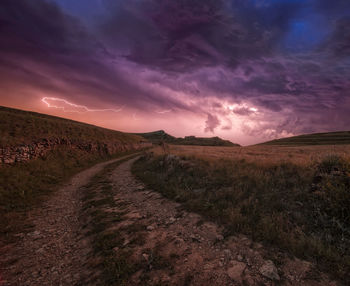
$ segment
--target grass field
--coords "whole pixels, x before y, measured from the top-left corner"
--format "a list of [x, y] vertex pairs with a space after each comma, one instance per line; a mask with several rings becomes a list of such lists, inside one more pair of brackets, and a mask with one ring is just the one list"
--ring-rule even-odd
[[334, 278], [346, 281], [350, 279], [350, 146], [305, 146], [301, 147], [257, 146], [239, 148], [178, 146], [170, 146], [170, 155], [163, 155], [161, 148], [155, 148], [153, 152], [139, 160], [133, 168], [133, 172], [150, 187], [162, 193], [167, 197], [182, 203], [187, 209], [200, 213], [208, 218], [225, 226], [227, 234], [244, 233], [270, 247], [277, 247], [297, 257], [313, 261], [318, 265], [319, 269], [332, 274]]
[[[331, 155], [336, 155], [350, 160], [350, 145], [333, 145], [311, 146], [266, 146], [260, 145], [244, 147], [228, 147], [206, 146], [194, 146], [170, 145], [170, 153], [180, 156], [192, 157], [209, 160], [243, 160], [259, 164], [288, 163], [294, 163], [298, 165], [308, 165], [312, 163], [318, 162]], [[160, 155], [164, 154], [162, 148], [157, 147], [152, 150], [156, 155]]]
[[272, 145], [295, 146], [318, 145], [339, 145], [350, 144], [350, 131], [342, 131], [340, 132], [318, 133], [301, 135], [299, 136], [295, 136], [286, 138], [278, 139], [262, 143], [259, 145]]
[[105, 141], [114, 142], [132, 143], [142, 141], [142, 137], [135, 135], [107, 129], [79, 122], [66, 119], [33, 112], [24, 111], [0, 106], [0, 147], [7, 146], [16, 146], [22, 144], [30, 143], [44, 139], [58, 138], [63, 139], [68, 139], [71, 141], [79, 141], [105, 142]]

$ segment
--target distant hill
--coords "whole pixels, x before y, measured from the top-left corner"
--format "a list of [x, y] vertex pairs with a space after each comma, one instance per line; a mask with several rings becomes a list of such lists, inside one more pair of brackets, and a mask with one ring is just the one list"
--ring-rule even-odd
[[257, 145], [281, 145], [292, 146], [315, 145], [335, 145], [350, 144], [350, 131], [344, 131], [340, 132], [318, 133], [308, 134], [279, 139], [274, 140], [262, 143]]
[[139, 135], [152, 142], [156, 144], [162, 141], [162, 140], [167, 143], [169, 144], [182, 145], [187, 145], [210, 146], [239, 146], [241, 145], [237, 144], [231, 142], [227, 140], [224, 140], [218, 137], [214, 137], [208, 138], [191, 136], [187, 136], [183, 138], [177, 138], [168, 134], [164, 131], [160, 130], [158, 131], [146, 133], [137, 133], [137, 135]]
[[150, 132], [146, 133], [137, 133], [135, 134], [141, 136], [144, 138], [152, 142], [153, 143], [158, 143], [163, 140], [164, 141], [168, 143], [173, 142], [177, 139], [177, 138], [168, 134], [164, 131], [163, 130], [159, 130], [159, 131]]
[[144, 139], [139, 136], [103, 128], [88, 124], [71, 120], [39, 113], [26, 111], [10, 108], [0, 106], [0, 146], [11, 146], [30, 143], [44, 139], [59, 138], [66, 138], [75, 141], [90, 141], [103, 143], [106, 142], [117, 141], [125, 144], [132, 143], [136, 143]]

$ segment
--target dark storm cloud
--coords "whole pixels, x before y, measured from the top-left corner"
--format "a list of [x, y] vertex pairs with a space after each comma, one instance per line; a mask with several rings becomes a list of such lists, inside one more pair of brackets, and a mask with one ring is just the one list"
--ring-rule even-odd
[[314, 0], [313, 3], [317, 9], [319, 13], [327, 13], [327, 15], [343, 15], [347, 13], [349, 13], [350, 7], [350, 2], [347, 0], [338, 0], [334, 2], [327, 0]]
[[[0, 6], [0, 49], [1, 73], [0, 86], [11, 85], [30, 87], [47, 91], [54, 91], [63, 95], [73, 97], [80, 92], [97, 97], [102, 96], [103, 100], [111, 103], [139, 105], [144, 106], [148, 103], [153, 103], [162, 106], [175, 105], [183, 108], [182, 104], [174, 100], [165, 100], [138, 88], [133, 84], [126, 81], [114, 68], [112, 63], [117, 59], [112, 52], [108, 51], [100, 41], [90, 34], [78, 20], [65, 13], [55, 4], [42, 0], [2, 0]], [[62, 84], [57, 84], [58, 80]]]
[[100, 53], [106, 52], [98, 42], [89, 37], [87, 33], [77, 20], [65, 14], [55, 5], [39, 0], [30, 1], [24, 0], [5, 0], [1, 2], [0, 19], [1, 34], [2, 40], [0, 46], [2, 53], [15, 54], [35, 60], [51, 64], [60, 64], [61, 59], [72, 66], [79, 66], [83, 63], [80, 60], [87, 56], [91, 56], [95, 57]]
[[0, 7], [0, 86], [3, 90], [15, 89], [19, 87], [59, 94], [72, 98], [94, 98], [108, 104], [124, 104], [146, 111], [165, 110], [184, 110], [199, 114], [208, 119], [203, 123], [206, 132], [232, 129], [233, 115], [246, 120], [242, 127], [247, 134], [272, 136], [309, 131], [324, 131], [345, 128], [350, 123], [348, 118], [350, 81], [350, 1], [304, 0], [109, 0], [99, 1], [100, 16], [95, 24], [90, 16], [85, 22], [70, 15], [68, 0], [63, 11], [59, 0], [1, 0]]
[[344, 17], [336, 21], [334, 30], [331, 37], [330, 38], [326, 43], [326, 49], [334, 56], [339, 58], [348, 57], [350, 56], [350, 16], [348, 17]]
[[174, 71], [187, 71], [195, 68], [223, 64], [234, 68], [246, 59], [260, 57], [272, 53], [278, 41], [285, 33], [285, 28], [293, 14], [300, 8], [300, 4], [294, 3], [276, 4], [269, 6], [269, 12], [264, 8], [257, 9], [247, 1], [201, 0], [163, 0], [159, 1], [153, 0], [143, 0], [139, 1], [106, 1], [110, 14], [102, 23], [101, 28], [109, 43], [118, 49], [123, 51], [129, 59], [139, 63]]

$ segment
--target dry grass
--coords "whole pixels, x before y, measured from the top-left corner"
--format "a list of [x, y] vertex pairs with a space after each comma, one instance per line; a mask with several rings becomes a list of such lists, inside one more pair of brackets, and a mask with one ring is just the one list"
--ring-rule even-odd
[[162, 149], [154, 148], [152, 153], [136, 162], [133, 169], [134, 173], [150, 187], [181, 203], [188, 209], [199, 213], [225, 226], [228, 234], [237, 233], [245, 233], [255, 240], [263, 242], [268, 246], [278, 247], [298, 257], [314, 261], [321, 270], [334, 274], [334, 278], [349, 282], [350, 276], [350, 196], [350, 145], [329, 146], [282, 147], [278, 146], [224, 147], [170, 146], [170, 155], [165, 155]]
[[[290, 163], [302, 166], [306, 166], [311, 163], [320, 162], [325, 158], [331, 155], [339, 156], [350, 161], [350, 145], [334, 145], [312, 146], [300, 146], [296, 147], [278, 146], [260, 146], [236, 147], [197, 146], [169, 145], [170, 149], [170, 153], [179, 156], [186, 156], [213, 161], [222, 159], [229, 160], [243, 160], [261, 165], [269, 165], [279, 163]], [[162, 155], [164, 153], [161, 147], [156, 147], [151, 150], [157, 155]]]
[[0, 106], [0, 147], [11, 146], [15, 146], [23, 144], [28, 144], [46, 139], [52, 139], [57, 138], [64, 139], [68, 139], [72, 142], [89, 142], [104, 143], [111, 142], [136, 143], [143, 139], [142, 137], [135, 135], [112, 130], [58, 117], [32, 112], [24, 111]]
[[40, 207], [43, 202], [65, 182], [72, 176], [82, 170], [101, 162], [134, 152], [127, 152], [111, 155], [103, 155], [96, 153], [91, 153], [80, 150], [70, 149], [64, 146], [47, 153], [45, 157], [32, 160], [24, 163], [12, 165], [0, 168], [0, 241], [7, 242], [14, 240], [16, 233], [20, 233], [30, 231], [32, 226], [30, 222], [27, 218], [28, 211], [36, 207]]
[[[102, 152], [90, 152], [83, 150], [75, 149], [63, 145], [50, 151], [46, 155], [39, 158], [18, 164], [2, 166], [0, 170], [0, 238], [13, 239], [13, 232], [23, 232], [28, 210], [39, 205], [44, 200], [65, 181], [74, 174], [96, 163], [122, 154], [109, 155]], [[55, 138], [68, 139], [72, 142], [85, 142], [102, 144], [111, 143], [117, 143], [126, 144], [139, 142], [142, 138], [136, 135], [115, 131], [66, 119], [33, 112], [29, 112], [0, 106], [0, 147], [28, 144], [45, 139], [51, 139]]]

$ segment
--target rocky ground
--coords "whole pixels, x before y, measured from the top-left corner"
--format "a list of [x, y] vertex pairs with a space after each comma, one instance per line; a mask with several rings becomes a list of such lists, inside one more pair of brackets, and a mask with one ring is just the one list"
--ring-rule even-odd
[[[326, 276], [316, 271], [311, 263], [294, 259], [282, 253], [274, 253], [273, 257], [279, 257], [278, 261], [271, 261], [270, 250], [242, 235], [236, 236], [224, 237], [223, 229], [214, 223], [206, 221], [199, 215], [185, 211], [180, 204], [167, 200], [159, 194], [145, 188], [143, 184], [135, 180], [131, 173], [131, 166], [135, 158], [119, 165], [111, 174], [109, 179], [113, 188], [114, 199], [118, 206], [123, 206], [123, 219], [115, 222], [113, 228], [117, 236], [121, 236], [124, 242], [121, 246], [113, 248], [116, 253], [126, 248], [131, 252], [128, 263], [143, 266], [130, 276], [127, 285], [337, 285], [328, 280]], [[91, 177], [104, 167], [108, 163], [103, 163], [79, 174], [68, 184], [59, 191], [40, 209], [31, 214], [35, 227], [35, 231], [23, 236], [22, 242], [18, 245], [9, 247], [0, 262], [6, 266], [1, 270], [3, 277], [8, 278], [1, 285], [78, 285], [80, 281], [91, 274], [87, 261], [91, 255], [91, 241], [85, 237], [79, 217], [82, 205], [82, 186], [88, 183]]]
[[8, 286], [51, 285], [76, 285], [84, 273], [82, 267], [89, 251], [88, 241], [82, 235], [79, 219], [80, 210], [82, 205], [80, 187], [84, 185], [97, 173], [103, 169], [103, 167], [120, 159], [116, 159], [108, 162], [99, 164], [74, 176], [71, 180], [51, 197], [42, 207], [32, 211], [29, 215], [29, 220], [34, 224], [34, 228], [32, 232], [25, 234], [18, 234], [21, 238], [20, 242], [14, 245], [8, 245], [0, 250], [1, 257], [0, 262], [1, 267], [0, 274], [0, 285]]

